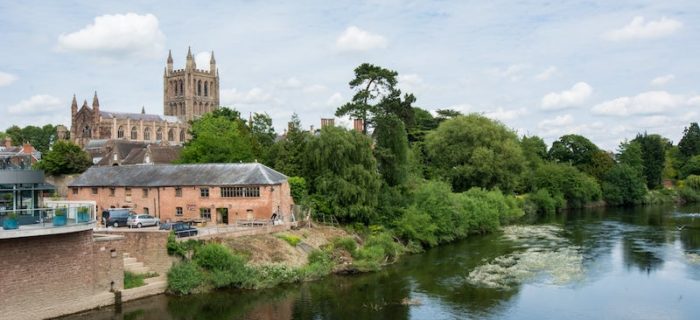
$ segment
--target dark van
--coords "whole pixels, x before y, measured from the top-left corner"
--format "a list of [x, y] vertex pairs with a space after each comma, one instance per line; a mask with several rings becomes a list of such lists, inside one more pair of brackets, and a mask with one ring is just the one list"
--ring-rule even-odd
[[114, 226], [112, 227], [126, 226], [128, 217], [133, 213], [128, 209], [111, 209], [103, 211], [102, 216], [104, 223], [105, 221], [105, 226]]

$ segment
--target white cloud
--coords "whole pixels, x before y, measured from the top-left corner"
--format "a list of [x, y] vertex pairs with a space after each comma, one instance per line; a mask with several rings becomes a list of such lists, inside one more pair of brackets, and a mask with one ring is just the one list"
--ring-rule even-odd
[[258, 87], [255, 87], [246, 92], [240, 92], [235, 88], [231, 89], [227, 89], [221, 90], [220, 95], [221, 102], [225, 105], [232, 104], [235, 106], [237, 104], [260, 104], [269, 102], [273, 100], [271, 94]]
[[339, 92], [335, 92], [334, 94], [329, 97], [326, 103], [326, 105], [333, 107], [340, 107], [340, 106], [344, 101], [343, 97], [342, 96]]
[[8, 109], [8, 113], [14, 115], [40, 115], [57, 111], [64, 108], [60, 99], [47, 94], [38, 94], [40, 95], [35, 95], [29, 98], [9, 107]]
[[211, 52], [200, 52], [195, 55], [195, 61], [197, 68], [198, 69], [205, 70], [209, 70], [210, 68], [210, 64]]
[[282, 83], [282, 87], [285, 88], [290, 89], [294, 89], [301, 88], [302, 84], [302, 82], [298, 79], [295, 77], [290, 77]]
[[336, 48], [342, 51], [366, 51], [378, 48], [385, 48], [387, 45], [387, 41], [383, 36], [366, 31], [354, 26], [349, 26], [336, 40]]
[[653, 115], [651, 116], [647, 116], [635, 121], [636, 125], [643, 128], [655, 128], [667, 126], [671, 124], [673, 120], [669, 117], [664, 115]]
[[544, 70], [540, 73], [536, 75], [535, 75], [534, 79], [540, 81], [544, 81], [549, 79], [556, 74], [558, 70], [555, 66], [550, 66]]
[[310, 85], [303, 88], [303, 92], [306, 93], [319, 93], [325, 91], [327, 88], [325, 86], [317, 84], [313, 84], [315, 85]]
[[606, 39], [616, 41], [622, 40], [645, 39], [657, 38], [670, 35], [679, 30], [684, 25], [679, 21], [665, 17], [658, 20], [651, 20], [645, 22], [645, 18], [641, 16], [635, 16], [631, 22], [622, 28], [609, 31], [604, 36]]
[[554, 92], [545, 95], [542, 99], [542, 108], [546, 110], [556, 110], [579, 106], [583, 104], [591, 94], [593, 90], [591, 86], [584, 82], [578, 82], [569, 89], [558, 93]]
[[103, 15], [95, 18], [93, 23], [75, 32], [59, 35], [57, 49], [63, 51], [86, 52], [100, 54], [106, 54], [114, 56], [128, 56], [162, 58], [164, 47], [165, 37], [159, 28], [159, 22], [157, 17], [151, 14], [141, 15], [133, 13], [125, 14]]
[[514, 64], [504, 68], [493, 68], [486, 72], [496, 77], [508, 79], [512, 81], [516, 81], [520, 80], [523, 76], [522, 75], [523, 71], [529, 68], [529, 66], [524, 64]]
[[573, 116], [569, 114], [565, 114], [567, 115], [557, 116], [558, 117], [543, 120], [538, 123], [538, 128], [543, 129], [547, 129], [551, 127], [560, 127], [569, 125], [573, 124]]
[[18, 79], [17, 78], [15, 75], [14, 75], [0, 71], [0, 87], [7, 86], [11, 84]]
[[660, 114], [677, 108], [684, 105], [691, 105], [698, 101], [698, 97], [694, 97], [689, 99], [679, 95], [673, 95], [665, 91], [648, 91], [632, 97], [621, 97], [600, 103], [591, 109], [594, 114], [616, 116]]
[[667, 74], [669, 75], [660, 76], [653, 79], [650, 83], [651, 85], [656, 86], [662, 86], [672, 81], [676, 77], [672, 74]]
[[484, 112], [484, 116], [501, 121], [512, 120], [520, 116], [527, 114], [527, 110], [524, 108], [516, 109], [512, 109], [508, 110], [501, 107], [498, 107], [496, 110]]

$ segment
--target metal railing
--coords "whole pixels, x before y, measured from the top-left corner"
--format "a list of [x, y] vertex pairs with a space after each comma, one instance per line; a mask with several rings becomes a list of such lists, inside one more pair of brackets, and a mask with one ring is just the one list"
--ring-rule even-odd
[[94, 201], [45, 201], [45, 207], [28, 209], [4, 209], [0, 210], [0, 221], [5, 229], [12, 229], [24, 226], [30, 228], [41, 228], [58, 227], [93, 223], [96, 219], [96, 209]]

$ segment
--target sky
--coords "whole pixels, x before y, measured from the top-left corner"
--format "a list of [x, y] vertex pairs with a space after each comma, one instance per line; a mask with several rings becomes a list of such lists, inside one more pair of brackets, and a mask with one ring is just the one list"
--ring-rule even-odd
[[[175, 69], [184, 67], [188, 45], [193, 49], [199, 67], [207, 69], [210, 51], [214, 51], [220, 76], [220, 102], [245, 114], [267, 111], [280, 134], [294, 113], [298, 114], [304, 127], [319, 127], [321, 118], [333, 117], [335, 110], [354, 95], [348, 84], [355, 68], [366, 61], [398, 72], [401, 91], [413, 93], [418, 98], [414, 105], [431, 111], [450, 108], [466, 113], [476, 112], [500, 121], [520, 135], [538, 135], [550, 143], [565, 134], [582, 134], [604, 149], [614, 151], [620, 142], [642, 132], [660, 134], [677, 143], [688, 123], [699, 121], [700, 113], [700, 1], [264, 1], [0, 1], [0, 131], [14, 125], [70, 124], [70, 103], [74, 93], [80, 103], [97, 92], [104, 111], [163, 113], [163, 76], [168, 50], [172, 50]], [[349, 119], [336, 119], [336, 124], [351, 125]]]

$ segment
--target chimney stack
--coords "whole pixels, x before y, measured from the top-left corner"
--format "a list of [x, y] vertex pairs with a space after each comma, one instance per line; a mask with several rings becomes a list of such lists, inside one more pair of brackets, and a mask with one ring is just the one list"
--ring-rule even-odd
[[364, 124], [363, 119], [354, 119], [353, 124], [354, 131], [355, 130], [359, 132], [364, 132]]

